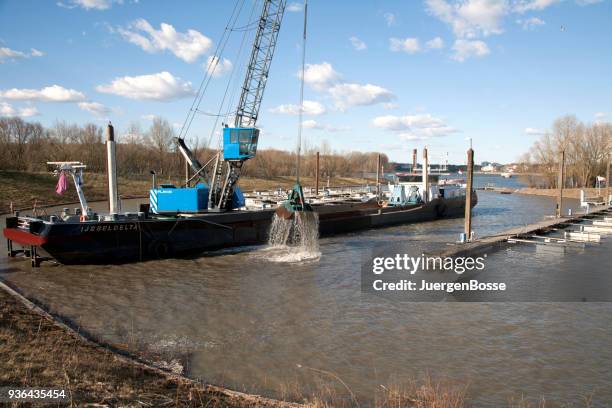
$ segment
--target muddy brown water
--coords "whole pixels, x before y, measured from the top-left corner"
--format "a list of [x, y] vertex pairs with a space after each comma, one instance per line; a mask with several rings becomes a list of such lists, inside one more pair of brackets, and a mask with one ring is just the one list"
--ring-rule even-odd
[[[484, 274], [487, 279], [503, 279], [526, 295], [524, 300], [534, 300], [555, 284], [547, 285], [548, 277], [563, 276], [573, 286], [589, 282], [601, 289], [590, 299], [580, 299], [580, 293], [567, 294], [569, 302], [514, 302], [512, 298], [481, 298], [479, 303], [461, 301], [461, 296], [446, 296], [443, 302], [408, 302], [360, 291], [360, 259], [375, 246], [399, 242], [417, 252], [441, 248], [457, 238], [463, 227], [462, 218], [389, 228], [321, 239], [319, 259], [290, 263], [273, 261], [274, 250], [264, 246], [212, 254], [192, 259], [156, 261], [114, 266], [45, 266], [31, 270], [26, 262], [0, 258], [0, 277], [30, 297], [35, 298], [106, 342], [127, 344], [136, 352], [156, 351], [181, 364], [188, 376], [236, 389], [278, 397], [286, 396], [286, 388], [298, 388], [306, 393], [322, 382], [336, 387], [340, 396], [348, 394], [329, 372], [342, 379], [365, 405], [372, 404], [374, 392], [383, 385], [431, 376], [469, 385], [470, 402], [476, 406], [504, 407], [512, 397], [545, 398], [554, 403], [577, 403], [592, 395], [593, 406], [612, 406], [612, 302], [579, 302], [605, 299], [612, 287], [610, 268], [612, 249], [608, 241], [592, 249], [563, 254], [522, 246], [490, 254]], [[553, 198], [479, 192], [479, 203], [475, 210], [474, 228], [482, 236], [539, 220], [543, 215], [555, 212]], [[569, 207], [576, 208], [576, 201], [568, 201]], [[136, 207], [136, 201], [123, 204]]]

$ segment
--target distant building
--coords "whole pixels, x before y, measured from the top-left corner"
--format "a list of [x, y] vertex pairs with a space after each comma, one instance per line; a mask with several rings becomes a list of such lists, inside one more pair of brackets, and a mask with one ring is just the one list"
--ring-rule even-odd
[[483, 172], [497, 172], [499, 168], [492, 164], [488, 164], [483, 166], [482, 165], [481, 170]]

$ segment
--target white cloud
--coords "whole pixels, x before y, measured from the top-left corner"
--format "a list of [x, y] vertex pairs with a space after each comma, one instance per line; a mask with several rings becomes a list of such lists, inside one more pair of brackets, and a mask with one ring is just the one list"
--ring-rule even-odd
[[321, 124], [314, 120], [306, 120], [302, 122], [303, 128], [309, 129], [320, 130], [334, 133], [339, 132], [349, 131], [351, 127], [345, 126], [334, 126], [326, 124]]
[[[340, 75], [334, 70], [331, 64], [327, 62], [324, 62], [320, 64], [306, 64], [304, 74], [304, 82], [317, 90], [324, 90], [340, 79]], [[301, 73], [298, 73], [298, 77], [301, 77]]]
[[363, 41], [358, 38], [359, 37], [353, 36], [349, 38], [349, 39], [354, 49], [358, 51], [366, 50], [367, 48], [367, 44]]
[[400, 51], [412, 54], [416, 53], [420, 51], [420, 46], [418, 38], [409, 38], [401, 39], [393, 37], [389, 39], [390, 46], [390, 50], [396, 52], [400, 52]]
[[204, 66], [205, 70], [207, 70], [212, 77], [220, 77], [224, 75], [232, 70], [233, 66], [232, 62], [226, 58], [222, 58], [220, 61], [219, 58], [215, 56], [209, 56]]
[[388, 12], [383, 14], [383, 16], [388, 27], [389, 27], [393, 26], [397, 24], [397, 17], [395, 14]]
[[14, 116], [19, 116], [25, 118], [39, 115], [39, 112], [36, 107], [32, 107], [30, 106], [21, 108], [17, 110], [9, 104], [5, 102], [0, 102], [0, 116], [7, 116], [5, 117]]
[[70, 0], [66, 3], [60, 2], [57, 3], [58, 6], [71, 9], [78, 7], [88, 10], [92, 9], [95, 10], [105, 10], [111, 7], [113, 2], [121, 4], [124, 1], [120, 0], [115, 1], [111, 0]]
[[31, 48], [31, 51], [30, 56], [35, 57], [41, 57], [45, 55], [42, 51], [39, 50], [34, 48]]
[[[325, 113], [326, 111], [325, 107], [320, 102], [308, 100], [304, 100], [303, 105], [303, 115], [320, 115]], [[295, 104], [283, 104], [269, 110], [273, 113], [295, 115], [299, 115], [299, 105]]]
[[434, 137], [446, 136], [458, 132], [458, 130], [449, 126], [443, 119], [435, 117], [430, 114], [417, 114], [411, 115], [397, 116], [389, 115], [377, 117], [372, 120], [372, 126], [394, 132], [400, 136], [403, 140], [425, 140]]
[[595, 113], [594, 117], [599, 120], [604, 119], [608, 116], [608, 114], [604, 112], [599, 112]]
[[517, 19], [516, 22], [518, 24], [525, 30], [529, 30], [533, 29], [538, 26], [544, 25], [545, 21], [537, 17], [530, 17], [532, 18], [522, 19]]
[[[395, 95], [390, 91], [382, 87], [370, 84], [363, 85], [359, 84], [342, 82], [340, 81], [341, 77], [334, 69], [331, 64], [324, 62], [320, 64], [307, 64], [305, 70], [304, 77], [304, 81], [317, 91], [322, 92], [327, 92], [335, 102], [335, 107], [340, 110], [344, 110], [350, 106], [369, 105], [390, 102], [395, 99]], [[297, 106], [293, 105], [281, 105], [285, 107], [294, 106], [297, 113]]]
[[542, 135], [546, 133], [546, 131], [541, 129], [527, 127], [524, 131], [525, 134], [530, 135], [535, 135], [537, 136]]
[[554, 4], [561, 2], [563, 0], [518, 0], [514, 5], [513, 9], [515, 12], [522, 13], [529, 11], [542, 10]]
[[153, 121], [156, 117], [157, 119], [158, 115], [152, 114], [144, 114], [146, 115], [142, 115], [141, 118], [148, 121]]
[[365, 85], [350, 83], [339, 83], [328, 90], [335, 102], [335, 106], [340, 110], [344, 110], [349, 107], [354, 106], [359, 106], [370, 105], [389, 102], [395, 99], [395, 95], [390, 91], [382, 87], [370, 84]]
[[129, 29], [119, 28], [116, 30], [128, 41], [138, 46], [147, 52], [152, 53], [166, 50], [171, 52], [177, 57], [189, 63], [193, 62], [199, 57], [207, 52], [212, 47], [212, 40], [195, 30], [190, 29], [183, 33], [177, 32], [175, 28], [171, 25], [166, 23], [161, 23], [159, 31], [153, 28], [149, 22], [144, 19], [139, 19], [130, 24]]
[[24, 107], [19, 110], [19, 116], [25, 118], [41, 115], [36, 107]]
[[33, 48], [31, 49], [30, 53], [14, 50], [7, 47], [0, 47], [0, 64], [7, 60], [23, 59], [33, 57], [40, 57], [45, 54], [40, 51]]
[[608, 114], [604, 112], [598, 112], [594, 114], [595, 122], [597, 124], [606, 122], [608, 118]]
[[454, 53], [452, 58], [460, 62], [462, 62], [471, 57], [481, 57], [489, 54], [490, 50], [485, 42], [478, 40], [467, 40], [459, 39], [454, 42], [453, 49]]
[[480, 36], [488, 36], [494, 34], [499, 34], [503, 31], [501, 25], [504, 16], [508, 11], [508, 0], [466, 0], [454, 2], [452, 4], [445, 0], [426, 0], [427, 11], [432, 15], [436, 17], [450, 26], [457, 37], [462, 38], [474, 38]]
[[111, 109], [100, 103], [89, 101], [79, 102], [78, 107], [82, 110], [89, 112], [96, 116], [102, 116], [106, 115], [111, 112]]
[[73, 89], [67, 89], [58, 85], [51, 85], [53, 86], [46, 87], [39, 90], [35, 89], [20, 89], [14, 88], [3, 91], [0, 91], [0, 98], [15, 100], [27, 100], [34, 101], [34, 100], [46, 102], [77, 102], [85, 99], [85, 95], [82, 93]]
[[391, 110], [399, 108], [399, 104], [392, 102], [388, 102], [383, 104], [383, 108], [387, 110]]
[[136, 76], [131, 77], [127, 76], [115, 78], [110, 84], [96, 86], [98, 92], [114, 94], [132, 99], [141, 100], [146, 99], [150, 100], [167, 101], [193, 95], [193, 90], [191, 82], [185, 81], [178, 77], [174, 77], [171, 73], [165, 71], [155, 74]]
[[5, 102], [0, 102], [0, 116], [14, 116], [15, 114], [15, 109], [9, 104]]
[[301, 12], [303, 9], [303, 4], [301, 3], [296, 2], [292, 2], [286, 7], [287, 11], [292, 12]]
[[427, 48], [432, 49], [442, 49], [444, 46], [445, 45], [443, 39], [440, 37], [436, 37], [432, 39], [428, 41], [427, 40], [426, 46]]

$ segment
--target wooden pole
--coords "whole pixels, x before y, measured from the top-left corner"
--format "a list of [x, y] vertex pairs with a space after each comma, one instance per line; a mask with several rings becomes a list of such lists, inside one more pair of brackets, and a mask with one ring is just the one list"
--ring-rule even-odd
[[376, 181], [377, 194], [377, 198], [380, 199], [380, 181], [381, 161], [381, 156], [382, 155], [378, 154], [377, 162]]
[[610, 201], [610, 196], [611, 192], [610, 185], [610, 170], [611, 164], [609, 159], [607, 166], [606, 185], [606, 195], [605, 202], [606, 200], [606, 205], [609, 205]]
[[473, 149], [471, 147], [467, 152], [467, 164], [466, 187], [465, 212], [465, 226], [464, 230], [466, 237], [466, 241], [471, 241], [471, 236], [472, 228], [471, 217], [472, 213], [471, 212], [472, 207], [471, 203], [472, 199], [473, 179], [474, 153]]
[[317, 195], [318, 197], [319, 191], [319, 180], [320, 174], [319, 176], [320, 162], [320, 155], [318, 151], [316, 153], [316, 173], [315, 171], [316, 178], [315, 191], [315, 195]]
[[426, 204], [429, 200], [429, 188], [428, 157], [428, 152], [427, 148], [423, 148], [423, 163], [422, 168], [423, 166], [422, 175], [422, 199]]
[[562, 213], [563, 198], [564, 178], [564, 170], [565, 152], [566, 151], [562, 150], [560, 156], [559, 170], [558, 177], [558, 195], [556, 215], [557, 218], [561, 217]]
[[413, 154], [412, 167], [411, 171], [414, 173], [416, 173], [417, 165], [417, 149], [413, 149]]

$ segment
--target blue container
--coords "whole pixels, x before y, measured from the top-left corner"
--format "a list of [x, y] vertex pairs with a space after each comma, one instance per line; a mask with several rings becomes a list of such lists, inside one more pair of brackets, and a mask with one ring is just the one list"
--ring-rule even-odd
[[233, 128], [225, 127], [223, 131], [224, 160], [244, 160], [254, 157], [255, 158], [259, 134], [259, 129], [255, 128]]
[[208, 194], [209, 190], [207, 186], [201, 183], [192, 188], [178, 188], [173, 185], [160, 185], [160, 188], [150, 189], [150, 208], [152, 212], [157, 214], [166, 213], [194, 213], [206, 211], [208, 204]]

